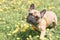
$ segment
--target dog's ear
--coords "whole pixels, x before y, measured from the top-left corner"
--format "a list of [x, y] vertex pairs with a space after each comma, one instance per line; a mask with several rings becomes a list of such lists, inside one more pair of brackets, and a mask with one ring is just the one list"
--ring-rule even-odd
[[46, 9], [42, 9], [44, 10], [40, 11], [41, 17], [42, 18], [46, 12]]
[[35, 8], [35, 5], [33, 4], [31, 4], [29, 10], [31, 10]]

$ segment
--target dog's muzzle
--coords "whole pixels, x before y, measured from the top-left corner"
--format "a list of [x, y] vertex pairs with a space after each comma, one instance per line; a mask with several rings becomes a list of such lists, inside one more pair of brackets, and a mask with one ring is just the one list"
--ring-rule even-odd
[[31, 24], [36, 25], [38, 24], [35, 18], [34, 17], [34, 16], [29, 15], [27, 18], [27, 22]]

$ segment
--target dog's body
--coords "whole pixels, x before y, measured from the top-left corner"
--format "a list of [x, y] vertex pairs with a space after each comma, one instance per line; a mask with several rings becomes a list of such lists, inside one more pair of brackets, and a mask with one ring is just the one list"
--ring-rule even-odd
[[51, 11], [46, 11], [45, 9], [40, 12], [41, 11], [34, 10], [34, 5], [33, 3], [30, 7], [29, 12], [29, 14], [27, 18], [27, 22], [35, 26], [34, 28], [39, 30], [41, 32], [40, 37], [40, 39], [44, 38], [46, 30], [47, 27], [51, 24], [53, 24], [52, 28], [56, 28], [55, 27], [57, 23], [57, 17], [55, 13]]
[[44, 16], [43, 18], [45, 18], [48, 24], [49, 25], [54, 22], [57, 24], [57, 17], [55, 13], [51, 11], [47, 11]]
[[42, 20], [45, 20], [46, 24], [46, 28], [47, 27], [51, 24], [53, 23], [57, 24], [57, 17], [55, 13], [51, 11], [46, 11], [46, 12], [43, 17]]

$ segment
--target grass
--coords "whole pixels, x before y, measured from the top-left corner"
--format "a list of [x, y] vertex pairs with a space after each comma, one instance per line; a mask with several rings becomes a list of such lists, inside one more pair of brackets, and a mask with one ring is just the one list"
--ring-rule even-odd
[[60, 40], [60, 0], [0, 0], [0, 40], [39, 40], [39, 33], [36, 31], [32, 29], [31, 25], [26, 22], [26, 15], [27, 17], [29, 7], [31, 3], [34, 3], [36, 7], [35, 9], [40, 10], [40, 11], [44, 9], [45, 7], [46, 10], [50, 10], [55, 12], [58, 18], [58, 24], [56, 28], [56, 30], [52, 31], [48, 29], [46, 33], [45, 40]]

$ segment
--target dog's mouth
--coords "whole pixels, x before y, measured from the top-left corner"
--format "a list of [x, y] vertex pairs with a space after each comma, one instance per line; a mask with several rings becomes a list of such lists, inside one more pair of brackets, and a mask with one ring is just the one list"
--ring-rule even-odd
[[35, 21], [29, 20], [31, 21], [27, 20], [28, 23], [35, 25], [39, 24]]
[[33, 16], [28, 16], [27, 19], [27, 21], [29, 24], [36, 25], [38, 24], [36, 20]]

